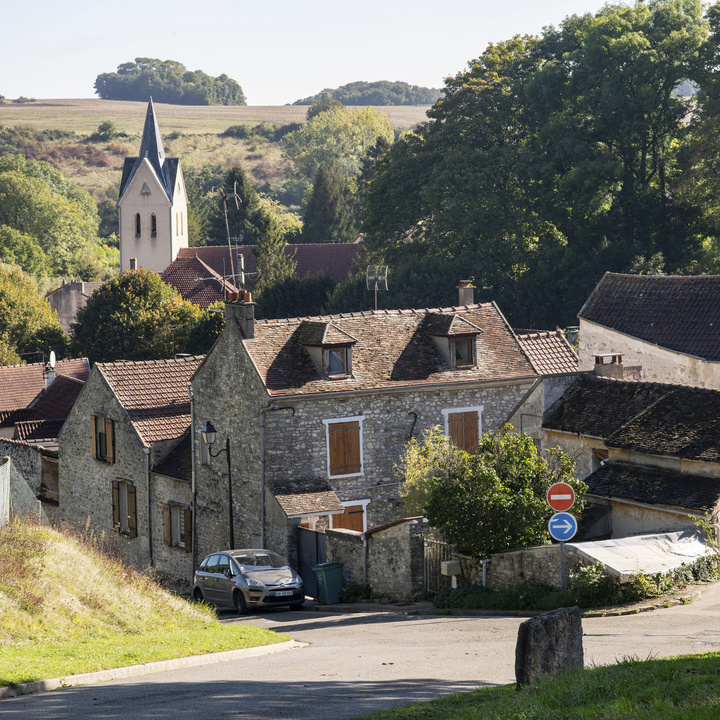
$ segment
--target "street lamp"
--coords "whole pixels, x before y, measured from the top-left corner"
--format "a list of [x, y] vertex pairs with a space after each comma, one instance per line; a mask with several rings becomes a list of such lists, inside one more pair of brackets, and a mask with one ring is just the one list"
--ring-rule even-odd
[[229, 525], [230, 549], [234, 549], [235, 545], [234, 536], [233, 504], [232, 487], [230, 449], [229, 436], [226, 440], [226, 445], [224, 449], [220, 449], [216, 453], [212, 453], [212, 446], [215, 442], [217, 433], [216, 429], [210, 421], [207, 421], [201, 429], [201, 433], [203, 440], [207, 447], [210, 457], [218, 457], [224, 452], [226, 453], [228, 477]]

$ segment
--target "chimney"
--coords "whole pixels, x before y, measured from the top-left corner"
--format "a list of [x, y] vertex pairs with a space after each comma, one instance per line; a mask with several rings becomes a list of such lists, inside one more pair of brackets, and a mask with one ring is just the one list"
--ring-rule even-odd
[[612, 354], [594, 355], [595, 365], [594, 372], [596, 376], [629, 381], [641, 381], [641, 376], [642, 366], [629, 366], [623, 365], [623, 355], [618, 353]]
[[137, 258], [131, 257], [129, 261], [130, 265], [129, 269], [132, 270], [137, 270]]
[[474, 292], [475, 287], [472, 283], [472, 279], [467, 280], [460, 280], [460, 285], [458, 286], [459, 294], [459, 305], [461, 306], [474, 304]]
[[255, 303], [253, 303], [251, 293], [246, 291], [241, 291], [238, 293], [230, 293], [231, 296], [240, 296], [236, 299], [234, 298], [226, 300], [224, 308], [225, 320], [236, 319], [239, 325], [245, 339], [254, 339], [254, 332], [255, 318], [254, 313]]
[[46, 390], [51, 386], [55, 379], [56, 375], [54, 367], [47, 363], [44, 369], [45, 389]]

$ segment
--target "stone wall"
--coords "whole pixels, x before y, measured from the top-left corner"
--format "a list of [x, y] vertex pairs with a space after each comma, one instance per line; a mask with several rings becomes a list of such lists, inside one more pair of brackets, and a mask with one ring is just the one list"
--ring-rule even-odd
[[525, 395], [506, 420], [519, 433], [529, 435], [536, 439], [540, 437], [543, 415], [579, 377], [578, 373], [543, 377], [536, 381], [529, 392]]
[[327, 539], [327, 562], [343, 562], [343, 585], [354, 583], [361, 585], [366, 585], [365, 568], [365, 547], [363, 533], [344, 529], [328, 529], [326, 533]]
[[[525, 581], [545, 584], [555, 587], [561, 587], [560, 560], [560, 545], [549, 545], [535, 547], [493, 555], [487, 569], [487, 584], [490, 589], [499, 590], [517, 585]], [[470, 583], [482, 585], [482, 565], [479, 559], [461, 555], [460, 558], [463, 575]], [[565, 546], [565, 563], [566, 573], [588, 564], [580, 556]]]
[[56, 521], [58, 508], [54, 505], [41, 502], [38, 498], [41, 492], [44, 465], [56, 462], [56, 453], [22, 442], [0, 438], [0, 457], [10, 456], [10, 495], [11, 511], [13, 516], [31, 515], [42, 522], [52, 523]]
[[[95, 366], [59, 434], [59, 519], [81, 527], [89, 526], [115, 540], [119, 554], [128, 562], [138, 567], [146, 567], [150, 559], [150, 547], [147, 494], [147, 480], [148, 456], [144, 453], [142, 444], [126, 413], [120, 405]], [[113, 530], [112, 483], [115, 479], [133, 483], [136, 493], [137, 538], [121, 536]], [[92, 453], [91, 419], [93, 415], [109, 418], [114, 422], [115, 448], [115, 463], [109, 463], [94, 459]]]

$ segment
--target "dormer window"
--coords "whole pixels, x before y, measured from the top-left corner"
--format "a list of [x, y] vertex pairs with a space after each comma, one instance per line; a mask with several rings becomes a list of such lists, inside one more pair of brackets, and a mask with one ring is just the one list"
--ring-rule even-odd
[[327, 369], [326, 371], [329, 376], [333, 377], [350, 375], [351, 369], [351, 355], [352, 349], [350, 345], [343, 347], [332, 347], [324, 348], [325, 364]]
[[454, 347], [455, 368], [470, 367], [476, 365], [475, 356], [475, 340], [474, 336], [457, 336], [452, 339]]
[[331, 379], [346, 378], [352, 376], [352, 347], [358, 341], [334, 324], [320, 321], [303, 321], [298, 330], [298, 340], [306, 349], [317, 369], [324, 376]]
[[427, 330], [435, 345], [442, 355], [451, 370], [463, 370], [472, 368], [477, 365], [477, 337], [483, 333], [482, 329], [471, 322], [460, 314], [448, 313], [433, 313], [428, 316]]

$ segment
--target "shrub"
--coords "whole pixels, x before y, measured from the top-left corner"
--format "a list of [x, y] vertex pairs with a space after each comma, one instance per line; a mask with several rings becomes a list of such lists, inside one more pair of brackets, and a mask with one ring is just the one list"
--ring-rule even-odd
[[243, 139], [247, 139], [249, 135], [247, 126], [243, 125], [234, 125], [227, 128], [224, 132], [219, 135], [222, 137], [233, 137]]

